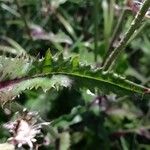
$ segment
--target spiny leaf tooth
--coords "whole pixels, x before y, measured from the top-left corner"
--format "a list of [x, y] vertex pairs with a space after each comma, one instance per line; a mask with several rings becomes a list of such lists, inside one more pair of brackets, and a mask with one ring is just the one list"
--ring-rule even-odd
[[17, 97], [15, 96], [10, 99], [13, 100]]
[[36, 86], [32, 86], [31, 89], [34, 89], [35, 87]]
[[52, 88], [56, 89], [56, 86], [54, 84], [50, 86], [52, 86]]
[[116, 73], [113, 73], [114, 77], [118, 77], [120, 76]]
[[104, 75], [108, 74], [108, 71], [102, 71], [103, 76]]
[[58, 85], [54, 86], [57, 88], [55, 88], [58, 92], [59, 90], [59, 86]]
[[127, 78], [124, 76], [119, 76], [121, 80], [122, 79], [125, 80]]
[[53, 56], [52, 58], [54, 62], [57, 62], [58, 58], [57, 56]]
[[30, 90], [31, 87], [29, 86], [24, 88], [27, 90]]
[[33, 86], [29, 86], [28, 89], [31, 90], [35, 87]]
[[96, 94], [92, 92], [88, 89], [86, 91], [87, 94], [92, 96], [96, 96]]
[[101, 70], [98, 68], [92, 67], [92, 65], [90, 70], [95, 73]]
[[37, 84], [34, 88], [37, 90], [39, 87]]
[[56, 89], [56, 86], [54, 85], [51, 86], [55, 89]]
[[91, 69], [94, 70], [98, 71], [96, 70], [98, 70], [98, 67], [97, 69], [95, 65], [91, 65]]
[[13, 88], [14, 87], [9, 87], [7, 90], [8, 92], [12, 90]]
[[80, 62], [80, 66], [82, 67], [86, 65], [82, 62]]
[[43, 89], [44, 93], [45, 93], [50, 89]]
[[[10, 59], [7, 57], [1, 57], [4, 58], [6, 60]], [[13, 58], [12, 57], [12, 59], [13, 59]]]
[[41, 62], [45, 59], [44, 58], [43, 56], [42, 58], [37, 61]]
[[[15, 61], [15, 59], [14, 58], [10, 58], [11, 61]], [[7, 57], [7, 59], [8, 59], [8, 58]]]

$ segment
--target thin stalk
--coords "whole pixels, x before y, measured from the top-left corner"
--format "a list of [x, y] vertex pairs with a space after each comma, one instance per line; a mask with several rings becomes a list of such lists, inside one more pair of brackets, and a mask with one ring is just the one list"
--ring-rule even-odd
[[128, 41], [134, 33], [136, 29], [138, 29], [144, 17], [150, 6], [150, 0], [145, 0], [141, 8], [137, 14], [134, 20], [133, 20], [129, 29], [126, 33], [124, 37], [120, 42], [113, 52], [110, 55], [107, 59], [103, 67], [104, 70], [109, 70], [113, 66], [115, 61], [121, 52], [122, 51], [124, 50], [128, 42]]
[[31, 40], [32, 40], [32, 37], [30, 33], [30, 28], [28, 24], [27, 20], [21, 8], [18, 0], [15, 0], [15, 2], [19, 11], [20, 14], [25, 26], [27, 33]]
[[110, 30], [111, 26], [110, 28], [111, 24], [110, 13], [110, 8], [108, 4], [107, 0], [103, 0], [102, 5], [103, 11], [104, 25], [104, 30], [103, 28], [104, 32], [103, 30], [104, 35], [105, 45], [105, 51], [107, 51], [109, 43], [110, 32], [111, 28]]
[[95, 46], [94, 51], [94, 56], [95, 62], [97, 62], [98, 48], [98, 21], [99, 17], [98, 12], [99, 14], [98, 0], [94, 0], [94, 48]]
[[123, 150], [129, 150], [125, 139], [124, 137], [120, 137], [120, 139], [121, 145]]
[[123, 9], [123, 10], [119, 18], [119, 20], [113, 33], [113, 35], [110, 42], [107, 53], [106, 54], [103, 60], [102, 65], [102, 67], [105, 63], [107, 58], [110, 54], [111, 53], [113, 48], [113, 44], [119, 34], [121, 30], [122, 24], [126, 15], [127, 9]]
[[[110, 32], [109, 30], [109, 35], [113, 34], [112, 33], [113, 26], [114, 22], [114, 16], [115, 10], [114, 6], [115, 4], [115, 0], [111, 0], [110, 3], [109, 10], [110, 8], [109, 16], [109, 20], [108, 21], [110, 25], [110, 30], [109, 28]], [[109, 40], [110, 41], [110, 35], [108, 38]], [[109, 41], [108, 46], [109, 48], [109, 43], [110, 43]], [[108, 50], [108, 48], [106, 49]]]
[[58, 19], [62, 24], [66, 30], [72, 37], [75, 41], [77, 38], [74, 30], [72, 26], [71, 25], [67, 19], [66, 21], [66, 19], [62, 14], [57, 11], [56, 10], [55, 14]]
[[127, 44], [128, 45], [138, 36], [139, 36], [147, 24], [147, 22], [146, 22], [135, 32], [137, 33], [134, 33], [128, 41]]
[[103, 10], [104, 26], [104, 33], [105, 47], [105, 51], [108, 51], [109, 45], [110, 37], [112, 33], [112, 31], [114, 20], [114, 8], [115, 0], [111, 0], [109, 3], [108, 0], [103, 0], [102, 5]]

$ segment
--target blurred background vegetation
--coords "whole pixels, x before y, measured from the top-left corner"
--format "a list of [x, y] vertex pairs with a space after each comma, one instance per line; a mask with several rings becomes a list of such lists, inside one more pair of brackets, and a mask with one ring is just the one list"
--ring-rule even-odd
[[[90, 64], [100, 66], [105, 55], [109, 48], [109, 43], [115, 30], [119, 17], [124, 9], [127, 7], [124, 0], [49, 0], [0, 0], [0, 54], [5, 48], [5, 54], [9, 57], [9, 51], [13, 52], [14, 56], [19, 53], [18, 49], [22, 49], [26, 51], [31, 55], [38, 58], [44, 57], [49, 47], [53, 55], [61, 51], [66, 57], [72, 55], [79, 55], [80, 61], [85, 64]], [[113, 93], [109, 95], [98, 94], [94, 94], [86, 89], [79, 90], [74, 89], [63, 88], [58, 91], [52, 90], [46, 93], [40, 90], [25, 91], [16, 101], [30, 110], [38, 111], [41, 117], [48, 121], [52, 121], [52, 127], [56, 129], [60, 134], [61, 138], [58, 145], [57, 140], [50, 140], [50, 146], [41, 147], [40, 149], [56, 149], [63, 150], [67, 149], [78, 150], [89, 150], [93, 149], [98, 150], [106, 150], [110, 149], [119, 150], [150, 150], [150, 105], [149, 101], [145, 100], [141, 97], [131, 96], [133, 97], [119, 97]], [[139, 29], [134, 35], [130, 41], [127, 47], [118, 60], [115, 70], [117, 73], [125, 75], [129, 79], [137, 83], [150, 87], [150, 20], [145, 19]], [[112, 47], [116, 46], [119, 40], [130, 26], [131, 22], [135, 15], [130, 11], [126, 13], [121, 25], [120, 32], [117, 36], [120, 37], [113, 43]], [[0, 108], [0, 141], [4, 142], [10, 135], [2, 128], [2, 124], [10, 120], [13, 115], [6, 115]]]

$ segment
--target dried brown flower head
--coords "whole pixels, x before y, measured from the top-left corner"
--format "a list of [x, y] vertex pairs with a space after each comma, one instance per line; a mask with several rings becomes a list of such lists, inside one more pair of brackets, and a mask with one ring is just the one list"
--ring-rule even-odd
[[[136, 13], [139, 11], [142, 6], [143, 2], [143, 0], [128, 0], [128, 5], [133, 12]], [[146, 18], [150, 18], [150, 7], [145, 16]]]
[[40, 123], [38, 123], [37, 118], [37, 113], [29, 112], [26, 111], [28, 110], [24, 110], [21, 116], [18, 117], [14, 120], [16, 121], [12, 121], [4, 125], [5, 129], [6, 127], [12, 135], [8, 140], [9, 142], [19, 148], [25, 145], [29, 146], [30, 148], [30, 150], [37, 149], [40, 145], [41, 143], [39, 144], [37, 139], [40, 137], [42, 137], [44, 140], [44, 136], [41, 130], [43, 125], [47, 125], [50, 124], [46, 122]]

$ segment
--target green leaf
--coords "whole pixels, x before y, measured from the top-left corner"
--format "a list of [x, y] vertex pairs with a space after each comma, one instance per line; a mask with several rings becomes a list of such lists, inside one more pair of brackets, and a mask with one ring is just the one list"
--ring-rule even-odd
[[[31, 68], [36, 68], [36, 72], [35, 73], [35, 69], [31, 69], [32, 75], [28, 75], [30, 77], [24, 77], [17, 79], [12, 80], [3, 82], [0, 83], [0, 99], [2, 103], [12, 99], [14, 98], [25, 90], [28, 89], [36, 88], [40, 87], [45, 91], [46, 91], [52, 88], [59, 90], [59, 87], [63, 86], [66, 87], [74, 86], [74, 88], [78, 89], [83, 88], [87, 88], [91, 90], [95, 90], [95, 88], [96, 88], [100, 89], [102, 93], [106, 94], [110, 94], [112, 92], [118, 94], [118, 96], [122, 96], [126, 95], [135, 96], [133, 95], [140, 96], [137, 98], [142, 99], [148, 97], [150, 97], [150, 93], [148, 92], [150, 89], [132, 82], [117, 74], [112, 72], [105, 71], [104, 72], [102, 68], [98, 69], [92, 68], [92, 66], [86, 65], [79, 63], [77, 57], [72, 58], [64, 59], [62, 54], [57, 55], [57, 57], [51, 57], [50, 51], [48, 51], [46, 57], [43, 61], [38, 61], [33, 63]], [[27, 76], [27, 74], [23, 67], [25, 66], [20, 62], [18, 63], [22, 65], [19, 67], [17, 66], [10, 68], [11, 72], [10, 73], [8, 69], [6, 74], [9, 74], [11, 78], [14, 77], [23, 76], [21, 75]], [[41, 66], [44, 70], [44, 74], [41, 70]], [[12, 69], [13, 69], [15, 73], [12, 73]], [[22, 70], [22, 73], [18, 72]], [[7, 66], [11, 65], [7, 62], [9, 65]], [[8, 66], [7, 69], [9, 68]]]
[[24, 91], [28, 89], [30, 90], [34, 88], [37, 89], [40, 87], [42, 88], [44, 92], [45, 92], [51, 89], [52, 88], [54, 88], [58, 90], [60, 86], [69, 87], [70, 87], [72, 81], [67, 77], [62, 75], [58, 75], [56, 76], [51, 76], [51, 78], [43, 77], [38, 77], [24, 78], [18, 79], [7, 81], [1, 82], [0, 85], [0, 103], [3, 104], [4, 104], [10, 100], [12, 100], [13, 99]]
[[[92, 90], [96, 88], [100, 89], [100, 90], [106, 94], [113, 92], [121, 96], [122, 95], [130, 95], [132, 96], [136, 94], [142, 97], [139, 98], [141, 98], [148, 96], [146, 95], [150, 96], [150, 94], [145, 92], [150, 90], [150, 89], [132, 82], [117, 74], [112, 72], [105, 71], [104, 72], [102, 68], [98, 69], [96, 69], [92, 68], [92, 66], [81, 64], [77, 65], [78, 63], [77, 64], [78, 61], [74, 58], [63, 59], [62, 57], [64, 56], [60, 55], [59, 54], [59, 58], [57, 60], [56, 58], [52, 60], [52, 64], [51, 71], [46, 73], [47, 74], [41, 74], [44, 76], [58, 75], [58, 74], [62, 75], [66, 75], [72, 78], [72, 79], [76, 89], [77, 87], [82, 88], [84, 87]], [[41, 76], [40, 72], [39, 73]]]
[[52, 59], [52, 56], [50, 50], [51, 49], [48, 49], [45, 56], [44, 61], [44, 65], [45, 67], [43, 69], [43, 73], [48, 72], [52, 71], [51, 70], [52, 61], [51, 63]]
[[73, 69], [74, 71], [78, 69], [79, 67], [79, 56], [76, 56], [72, 57], [72, 61], [71, 59]]
[[25, 55], [20, 55], [22, 56], [18, 56], [14, 58], [4, 56], [0, 56], [0, 81], [7, 79], [9, 77], [11, 79], [20, 78], [26, 75], [29, 71], [31, 69], [32, 63], [33, 60], [29, 58]]

